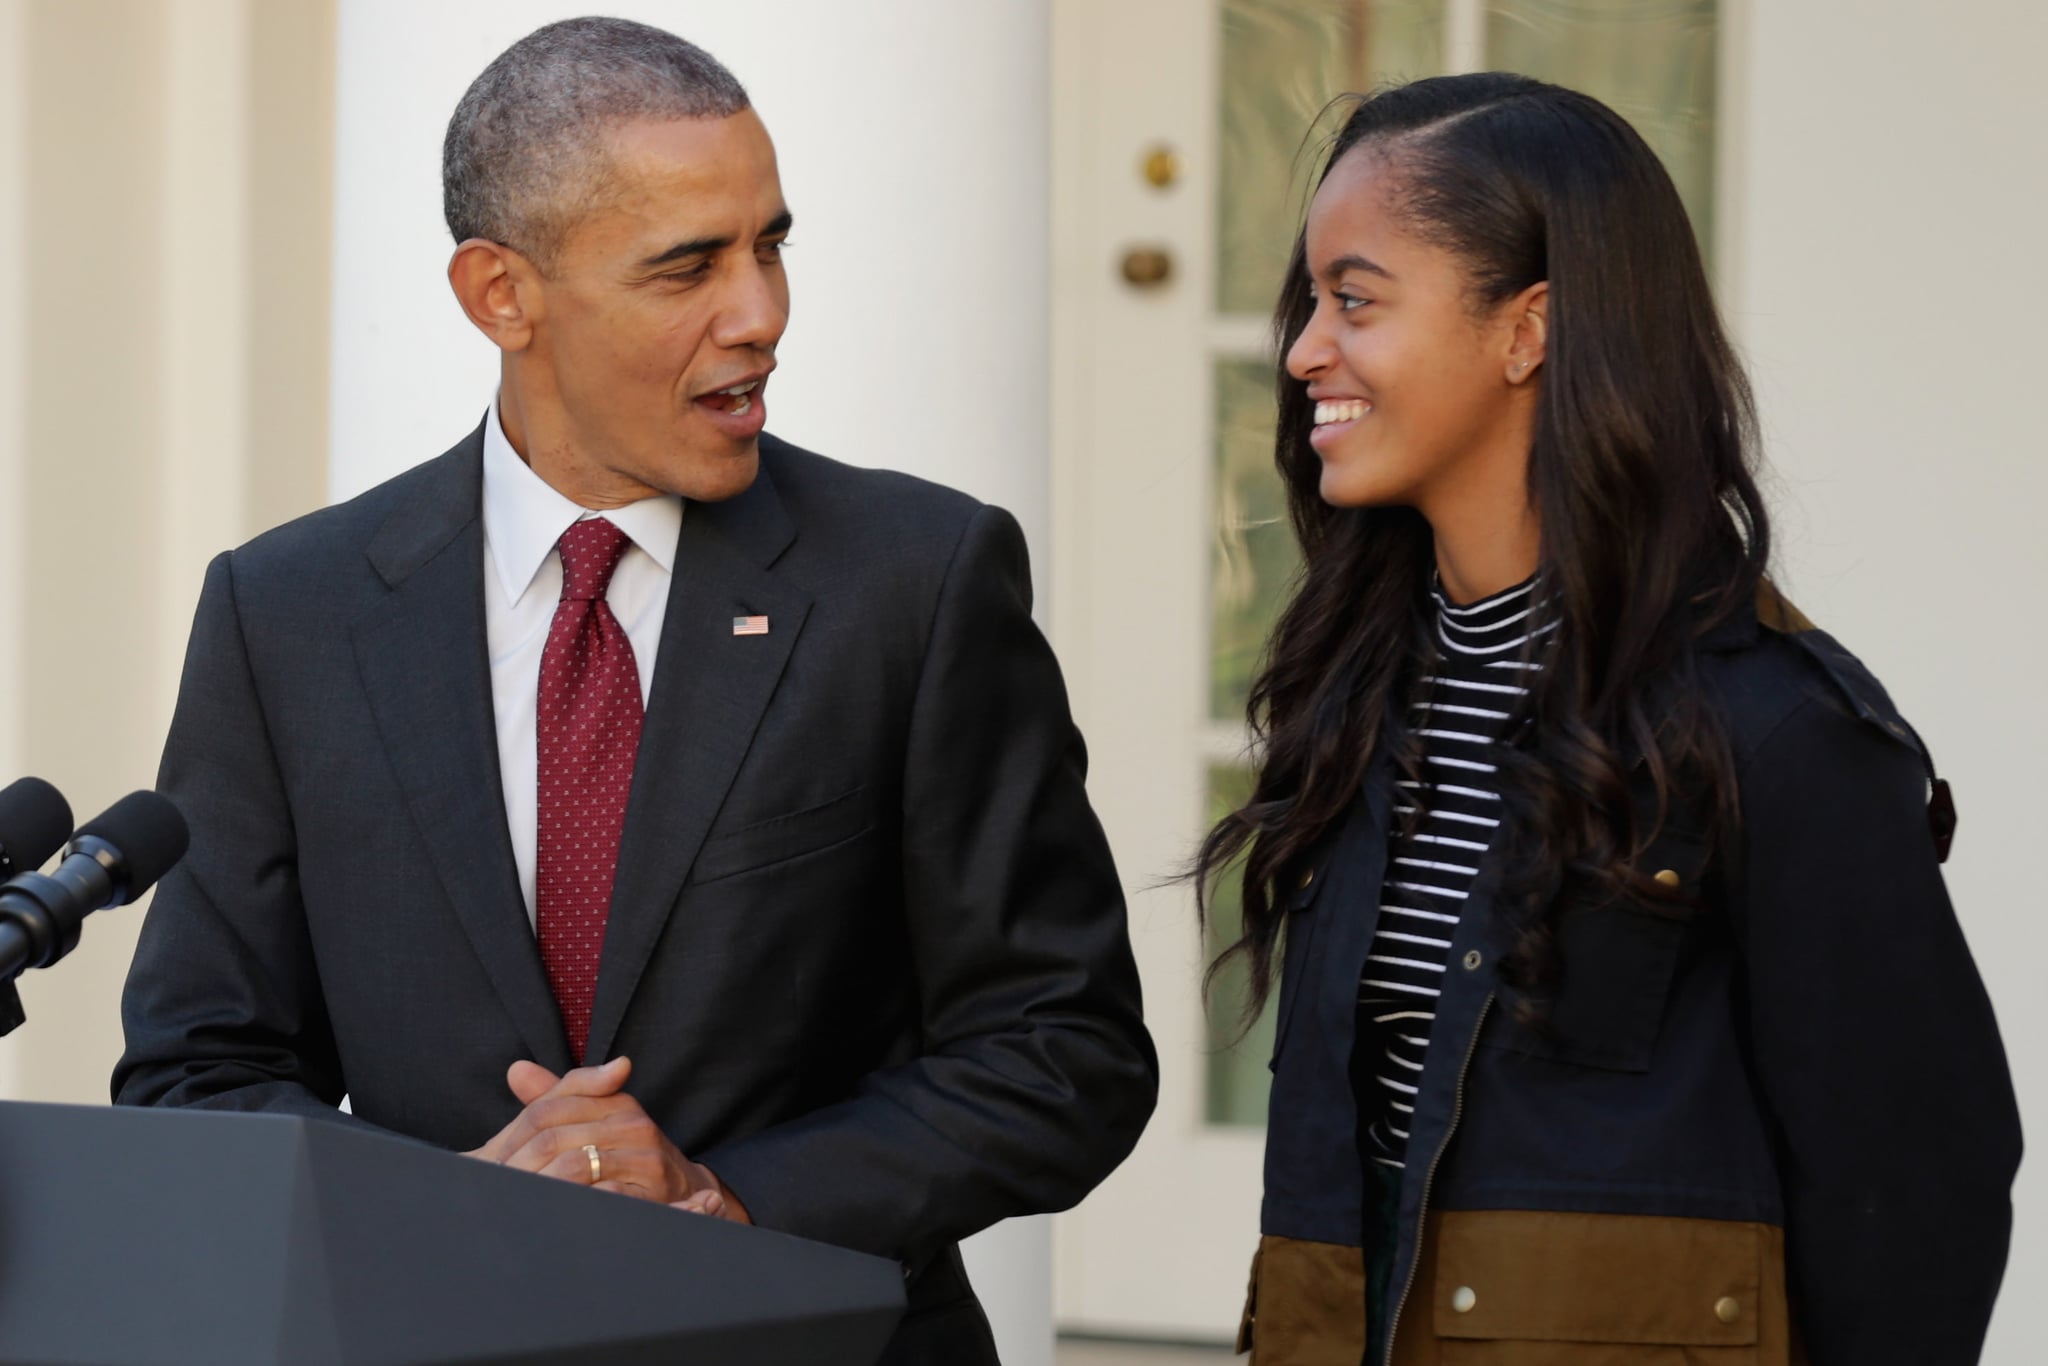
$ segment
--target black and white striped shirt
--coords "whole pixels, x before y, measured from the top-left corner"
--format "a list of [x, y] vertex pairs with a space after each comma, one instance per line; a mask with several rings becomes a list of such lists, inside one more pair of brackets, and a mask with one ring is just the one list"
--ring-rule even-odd
[[1409, 1125], [1457, 925], [1484, 856], [1494, 842], [1501, 814], [1494, 749], [1527, 695], [1527, 675], [1541, 667], [1529, 658], [1557, 623], [1541, 619], [1532, 580], [1465, 607], [1455, 607], [1435, 588], [1437, 656], [1425, 672], [1409, 720], [1421, 742], [1422, 776], [1397, 785], [1379, 919], [1362, 980], [1359, 1017], [1359, 1083], [1366, 1150], [1376, 1163], [1403, 1167]]

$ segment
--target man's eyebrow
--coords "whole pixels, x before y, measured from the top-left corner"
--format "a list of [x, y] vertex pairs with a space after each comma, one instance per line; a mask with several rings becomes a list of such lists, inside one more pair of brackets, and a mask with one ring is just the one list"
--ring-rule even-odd
[[1392, 273], [1368, 258], [1355, 254], [1348, 254], [1334, 259], [1325, 266], [1322, 273], [1326, 279], [1336, 279], [1349, 272], [1356, 271], [1375, 275], [1390, 281], [1395, 278]]
[[[662, 253], [645, 259], [638, 263], [640, 269], [654, 269], [698, 256], [712, 255], [731, 247], [735, 240], [731, 235], [700, 237], [675, 244]], [[786, 209], [765, 225], [760, 235], [761, 240], [787, 234], [793, 225], [793, 215]]]
[[644, 269], [651, 269], [681, 261], [693, 257], [714, 254], [731, 246], [734, 240], [730, 235], [701, 237], [678, 243], [659, 254], [642, 260], [638, 265]]

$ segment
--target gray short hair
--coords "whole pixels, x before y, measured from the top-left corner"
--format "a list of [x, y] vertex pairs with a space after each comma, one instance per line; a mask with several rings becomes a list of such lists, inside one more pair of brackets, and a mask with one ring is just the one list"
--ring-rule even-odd
[[632, 119], [724, 118], [751, 107], [746, 91], [728, 70], [703, 49], [658, 28], [623, 19], [589, 17], [553, 22], [526, 36], [497, 57], [468, 88], [451, 117], [443, 148], [444, 215], [456, 242], [478, 237], [516, 249], [549, 270], [577, 216], [601, 195], [606, 173], [601, 138], [607, 128]]

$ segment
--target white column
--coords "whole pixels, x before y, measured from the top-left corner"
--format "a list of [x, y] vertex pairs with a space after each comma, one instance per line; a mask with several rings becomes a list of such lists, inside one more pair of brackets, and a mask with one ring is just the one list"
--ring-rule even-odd
[[155, 581], [160, 621], [172, 624], [157, 638], [159, 710], [166, 723], [173, 709], [187, 642], [184, 629], [200, 593], [205, 566], [216, 553], [246, 539], [251, 290], [248, 271], [250, 175], [248, 156], [250, 0], [186, 0], [171, 11], [166, 29], [161, 230], [164, 304], [159, 322], [163, 377], [158, 456], [163, 571]]
[[[1041, 585], [1047, 572], [1048, 192], [1047, 0], [788, 0], [772, 9], [695, 0], [644, 1], [608, 7], [705, 45], [746, 83], [778, 146], [784, 187], [797, 222], [790, 259], [794, 314], [776, 383], [773, 426], [777, 434], [845, 461], [912, 471], [1009, 507], [1025, 526]], [[476, 424], [495, 384], [496, 354], [459, 314], [442, 276], [451, 246], [440, 223], [439, 152], [446, 119], [464, 88], [499, 51], [538, 25], [582, 10], [549, 0], [341, 0], [339, 30], [331, 493], [346, 497], [453, 444]], [[1040, 1219], [1007, 1224], [970, 1244], [968, 1260], [1009, 1366], [1050, 1366], [1050, 1228]]]

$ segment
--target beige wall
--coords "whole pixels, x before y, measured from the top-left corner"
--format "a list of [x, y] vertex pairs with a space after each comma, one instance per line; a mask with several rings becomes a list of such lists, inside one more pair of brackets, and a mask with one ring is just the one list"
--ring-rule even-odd
[[[57, 783], [82, 821], [126, 791], [152, 783], [201, 573], [212, 553], [324, 500], [333, 22], [328, 0], [0, 0], [0, 269], [9, 272], [0, 307], [0, 539], [13, 563], [0, 596], [0, 629], [15, 647], [0, 658], [0, 781], [30, 771]], [[100, 1101], [120, 1045], [117, 998], [141, 917], [122, 910], [89, 921], [81, 948], [58, 969], [23, 979], [30, 1025], [0, 1045], [0, 1094], [40, 1100]]]
[[[2041, 703], [2048, 653], [2040, 602], [2048, 583], [2047, 488], [2040, 395], [2048, 345], [2038, 314], [2048, 283], [2040, 226], [2048, 218], [2047, 89], [2039, 69], [2048, 45], [2048, 11], [2033, 0], [1991, 0], [1950, 8], [1881, 0], [1847, 9], [1834, 0], [1747, 0], [1736, 56], [1746, 125], [1732, 158], [1742, 191], [1726, 220], [1742, 246], [1728, 311], [1757, 377], [1775, 481], [1783, 563], [1800, 606], [1866, 659], [1928, 742], [1955, 789], [1962, 822], [1946, 880], [1998, 1011], [2035, 1155], [2021, 1171], [2012, 1259], [1984, 1362], [1996, 1366], [2048, 1361], [2048, 1320], [2034, 1295], [2048, 1280], [2048, 1188], [2037, 1149], [2048, 1122], [2048, 1001], [2038, 977], [2048, 954], [2036, 860], [2048, 735]], [[1929, 1077], [1929, 1104], [1940, 1105], [1941, 1077]]]

